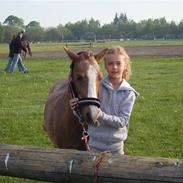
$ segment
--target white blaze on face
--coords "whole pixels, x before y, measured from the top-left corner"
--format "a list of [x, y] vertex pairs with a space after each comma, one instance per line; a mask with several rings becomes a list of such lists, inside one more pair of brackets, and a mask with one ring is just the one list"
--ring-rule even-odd
[[88, 96], [86, 97], [92, 97], [97, 98], [96, 83], [97, 72], [94, 66], [93, 65], [89, 65], [88, 72], [87, 70], [88, 82]]

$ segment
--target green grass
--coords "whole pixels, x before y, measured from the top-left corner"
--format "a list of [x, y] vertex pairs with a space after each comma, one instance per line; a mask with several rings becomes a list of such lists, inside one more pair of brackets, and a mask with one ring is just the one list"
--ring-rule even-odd
[[[173, 45], [183, 45], [183, 40], [130, 40], [128, 41], [113, 41], [97, 42], [93, 42], [93, 48], [98, 48], [111, 47], [111, 45], [120, 45], [124, 47], [139, 46], [154, 46]], [[32, 52], [44, 52], [59, 51], [63, 51], [63, 47], [67, 44], [65, 43], [36, 43], [31, 45]], [[0, 44], [0, 54], [8, 54], [8, 44]], [[72, 49], [88, 49], [86, 48], [90, 46], [86, 46], [68, 46]], [[78, 45], [87, 42], [77, 42], [73, 43], [68, 43], [68, 45], [71, 44]]]
[[159, 46], [176, 45], [183, 45], [183, 40], [131, 40], [127, 41], [107, 41], [104, 43], [98, 43], [94, 44], [94, 47], [102, 47], [100, 48], [107, 47], [111, 47], [111, 45], [120, 45], [124, 47], [141, 46]]
[[[46, 143], [47, 145], [47, 142], [43, 135], [44, 132], [40, 128], [43, 121], [43, 110], [44, 104], [46, 100], [49, 89], [53, 83], [61, 77], [63, 77], [68, 69], [68, 63], [62, 60], [44, 61], [37, 60], [33, 61], [27, 61], [25, 64], [31, 72], [27, 74], [21, 74], [17, 71], [11, 74], [8, 74], [1, 71], [0, 75], [1, 85], [0, 92], [1, 90], [0, 103], [1, 104], [0, 113], [1, 126], [0, 133], [0, 138], [3, 143], [13, 143], [22, 144], [22, 145], [27, 143], [31, 145], [40, 145]], [[2, 69], [6, 62], [1, 62], [1, 67]], [[38, 135], [31, 135], [36, 134]]]
[[134, 155], [155, 156], [159, 156], [175, 158], [183, 158], [183, 115], [182, 111], [183, 101], [183, 92], [182, 87], [183, 79], [182, 75], [183, 59], [181, 56], [176, 58], [154, 58], [134, 59], [133, 66], [133, 70], [132, 85], [140, 92], [140, 96], [135, 105], [131, 120], [131, 125], [129, 133], [129, 137], [126, 146], [126, 151], [130, 154]]
[[[69, 62], [62, 60], [50, 60], [48, 61], [38, 60], [24, 62], [30, 71], [30, 73], [26, 74], [21, 74], [17, 71], [11, 74], [7, 74], [2, 71], [7, 61], [0, 61], [0, 69], [1, 67], [0, 76], [0, 93], [1, 91], [0, 98], [0, 142], [3, 144], [14, 144], [32, 146], [49, 147], [53, 147], [48, 138], [42, 127], [43, 121], [43, 114], [44, 104], [47, 98], [48, 93], [49, 89], [53, 84], [57, 80], [61, 77], [63, 78], [66, 74], [68, 70], [69, 66]], [[13, 182], [34, 182], [32, 181], [17, 179], [0, 177], [0, 182], [6, 182], [4, 183]]]
[[[183, 159], [183, 115], [182, 111], [183, 101], [183, 92], [182, 87], [183, 79], [182, 75], [183, 61], [183, 57], [158, 57], [154, 58], [132, 58], [132, 66], [133, 74], [130, 82], [132, 85], [140, 94], [135, 104], [130, 121], [129, 135], [125, 145], [125, 151], [127, 155], [144, 156], [157, 156]], [[53, 147], [42, 127], [43, 121], [43, 115], [44, 105], [48, 95], [48, 92], [51, 87], [58, 79], [67, 77], [69, 70], [69, 61], [65, 59], [39, 60], [33, 60], [25, 61], [25, 65], [29, 69], [30, 73], [24, 74], [19, 73], [17, 70], [11, 74], [7, 74], [2, 70], [7, 62], [6, 60], [0, 60], [0, 140], [1, 144], [14, 144], [28, 146]], [[0, 177], [0, 182], [8, 183], [25, 182], [38, 182], [21, 179]]]

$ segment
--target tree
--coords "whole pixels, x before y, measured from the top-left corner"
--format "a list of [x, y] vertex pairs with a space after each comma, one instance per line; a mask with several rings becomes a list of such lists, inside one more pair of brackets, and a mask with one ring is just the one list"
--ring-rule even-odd
[[3, 27], [0, 22], [0, 44], [3, 40]]
[[11, 38], [12, 40], [13, 35], [17, 35], [17, 34], [20, 30], [18, 27], [6, 25], [7, 26], [3, 26], [3, 33], [4, 31], [3, 36], [3, 42], [7, 43], [10, 42]]
[[64, 26], [61, 24], [60, 23], [57, 27], [57, 29], [59, 33], [59, 41], [62, 42], [72, 39], [73, 37], [71, 30], [68, 29], [68, 27]]
[[155, 34], [155, 25], [153, 19], [149, 19], [147, 20], [143, 20], [140, 22], [141, 30], [141, 35], [142, 37], [140, 38], [147, 39], [154, 39], [154, 40], [156, 39]]
[[51, 27], [47, 29], [45, 33], [45, 38], [43, 38], [47, 41], [52, 41], [56, 42], [60, 41], [60, 34], [57, 28]]
[[119, 17], [118, 22], [126, 23], [128, 20], [128, 19], [125, 13], [121, 13]]
[[72, 32], [75, 37], [79, 40], [84, 39], [84, 36], [83, 36], [87, 31], [88, 33], [89, 28], [88, 30], [88, 24], [87, 20], [81, 20], [83, 21], [78, 21], [74, 24]]
[[179, 33], [183, 33], [183, 19], [182, 19], [179, 24], [178, 27]]
[[63, 27], [66, 28], [68, 31], [69, 29], [70, 35], [70, 36], [64, 39], [69, 40], [75, 40], [76, 38], [73, 33], [74, 25], [73, 23], [69, 22]]
[[31, 41], [34, 42], [42, 41], [44, 36], [44, 29], [41, 27], [39, 22], [35, 21], [30, 21], [32, 22], [28, 22], [30, 23], [26, 25], [26, 38]]
[[126, 40], [129, 36], [130, 38], [129, 34], [130, 36], [130, 24], [127, 22], [121, 22], [117, 24], [118, 30], [118, 39], [121, 38], [119, 39], [123, 39]]
[[85, 39], [89, 40], [93, 40], [96, 41], [97, 34], [99, 33], [100, 28], [100, 24], [99, 20], [95, 20], [92, 18], [91, 18], [88, 23], [88, 32], [85, 33]]
[[44, 34], [44, 29], [39, 26], [29, 26], [26, 30], [26, 39], [32, 42], [38, 42], [43, 40]]
[[114, 38], [114, 36], [116, 32], [115, 28], [117, 27], [112, 24], [104, 24], [100, 30], [99, 39], [106, 39], [110, 40], [110, 39]]
[[161, 17], [163, 18], [155, 19], [153, 23], [154, 25], [154, 33], [156, 37], [157, 38], [165, 39], [163, 38], [165, 38], [168, 31], [167, 25], [168, 27], [168, 25], [166, 21], [165, 17]]
[[92, 18], [91, 18], [88, 23], [88, 29], [92, 32], [97, 32], [100, 27], [100, 23], [99, 20], [95, 20]]
[[39, 22], [35, 21], [31, 21], [27, 26], [26, 24], [26, 28], [33, 27], [41, 27]]
[[11, 15], [7, 17], [3, 23], [4, 24], [11, 25], [12, 26], [16, 26], [22, 28], [24, 27], [24, 22], [22, 18], [19, 18], [15, 16]]
[[183, 19], [182, 19], [179, 24], [178, 27], [178, 38], [179, 38], [183, 39]]
[[117, 24], [119, 20], [118, 15], [116, 12], [115, 17], [113, 20], [113, 24]]
[[116, 12], [115, 17], [113, 20], [113, 24], [124, 23], [128, 22], [128, 19], [126, 14], [124, 13], [120, 13], [119, 18], [117, 13]]
[[169, 38], [175, 39], [177, 37], [178, 31], [178, 27], [177, 27], [175, 22], [173, 21], [171, 21], [169, 25], [169, 28], [167, 29], [170, 29], [166, 31], [169, 33]]

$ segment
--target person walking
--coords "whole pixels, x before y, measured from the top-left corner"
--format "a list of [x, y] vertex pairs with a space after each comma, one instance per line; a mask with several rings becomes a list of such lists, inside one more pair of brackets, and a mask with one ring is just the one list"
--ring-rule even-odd
[[17, 36], [13, 42], [13, 51], [14, 55], [12, 61], [11, 67], [6, 71], [12, 73], [15, 69], [16, 65], [18, 64], [19, 71], [23, 73], [27, 73], [28, 72], [27, 68], [23, 65], [21, 55], [21, 50], [24, 50], [26, 53], [27, 51], [23, 46], [21, 42], [21, 37], [22, 39], [23, 33], [21, 32], [19, 32]]

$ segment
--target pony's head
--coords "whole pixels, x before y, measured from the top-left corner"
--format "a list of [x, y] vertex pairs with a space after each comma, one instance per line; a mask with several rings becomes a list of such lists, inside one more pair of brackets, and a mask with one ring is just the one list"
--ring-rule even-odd
[[74, 93], [74, 97], [78, 97], [79, 99], [79, 104], [78, 109], [83, 123], [92, 123], [95, 125], [97, 124], [96, 117], [98, 113], [98, 109], [100, 106], [100, 102], [98, 98], [100, 81], [102, 78], [102, 74], [100, 70], [99, 64], [98, 64], [105, 54], [107, 50], [108, 49], [103, 49], [103, 50], [96, 54], [91, 53], [93, 52], [87, 51], [83, 51], [76, 54], [76, 53], [72, 51], [65, 47], [64, 49], [69, 57], [72, 61], [71, 65], [70, 80], [71, 85]]

